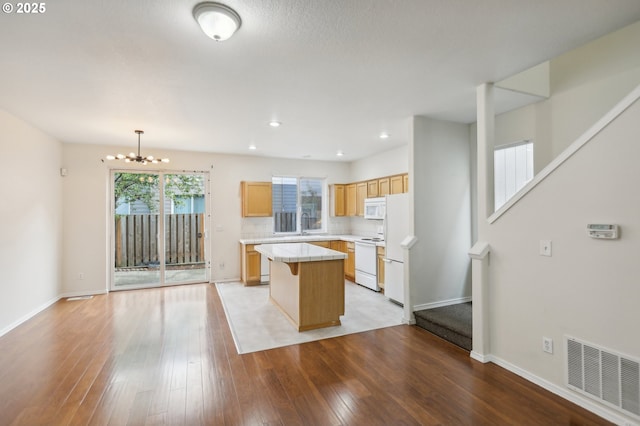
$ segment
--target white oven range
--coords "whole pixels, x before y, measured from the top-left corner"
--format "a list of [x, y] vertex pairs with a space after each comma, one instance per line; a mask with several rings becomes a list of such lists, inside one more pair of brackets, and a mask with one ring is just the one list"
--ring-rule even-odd
[[378, 238], [366, 238], [364, 239], [355, 241], [355, 281], [356, 283], [375, 291], [380, 291], [377, 278], [377, 255], [376, 242], [382, 240]]

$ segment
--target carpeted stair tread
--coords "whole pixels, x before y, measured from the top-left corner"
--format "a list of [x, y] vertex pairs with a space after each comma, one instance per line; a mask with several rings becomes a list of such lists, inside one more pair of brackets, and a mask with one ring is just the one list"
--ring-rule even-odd
[[470, 302], [414, 312], [416, 320], [416, 325], [429, 331], [465, 349], [470, 351], [472, 347], [472, 315], [471, 302]]

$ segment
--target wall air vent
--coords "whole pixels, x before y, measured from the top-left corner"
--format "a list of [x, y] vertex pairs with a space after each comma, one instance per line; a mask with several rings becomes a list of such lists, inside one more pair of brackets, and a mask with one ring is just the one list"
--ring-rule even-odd
[[640, 420], [640, 361], [635, 359], [572, 337], [566, 336], [567, 360], [567, 386], [571, 389], [588, 396], [635, 418]]

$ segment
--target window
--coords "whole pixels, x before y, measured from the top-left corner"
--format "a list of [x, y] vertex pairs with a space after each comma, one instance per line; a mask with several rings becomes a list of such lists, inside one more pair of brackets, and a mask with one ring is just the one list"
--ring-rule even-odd
[[498, 147], [494, 150], [494, 185], [495, 209], [496, 211], [533, 178], [533, 142], [526, 140], [524, 141]]
[[204, 213], [204, 195], [176, 195], [172, 201], [173, 209], [173, 213], [178, 214], [183, 214]]
[[272, 177], [272, 197], [275, 233], [295, 233], [311, 231], [326, 232], [324, 216], [325, 212], [324, 207], [326, 180], [317, 178], [277, 177]]

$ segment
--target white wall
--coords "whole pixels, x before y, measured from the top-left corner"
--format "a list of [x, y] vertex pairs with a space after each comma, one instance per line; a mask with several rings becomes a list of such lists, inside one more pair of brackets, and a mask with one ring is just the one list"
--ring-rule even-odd
[[470, 174], [469, 125], [436, 120], [425, 117], [413, 117], [412, 166], [412, 189], [414, 209], [414, 234], [418, 237], [418, 241], [411, 251], [410, 260], [411, 304], [415, 306], [427, 305], [471, 296], [470, 263], [467, 253], [471, 245], [470, 192]]
[[[490, 243], [490, 345], [491, 355], [564, 389], [564, 358], [563, 336], [570, 335], [640, 359], [640, 343], [637, 327], [640, 322], [640, 311], [637, 306], [640, 299], [638, 256], [640, 252], [640, 193], [636, 187], [640, 179], [638, 135], [640, 131], [640, 103], [636, 102], [631, 108], [544, 180], [494, 223], [481, 225], [479, 239]], [[621, 239], [612, 241], [593, 240], [586, 235], [587, 223], [615, 223], [621, 226]], [[552, 257], [543, 257], [538, 254], [541, 239], [552, 240]], [[542, 336], [554, 338], [555, 352], [551, 355], [542, 352]]]
[[408, 172], [409, 156], [408, 144], [398, 147], [352, 162], [350, 168], [350, 176], [349, 181], [354, 182], [367, 180], [382, 177], [406, 173]]
[[[328, 178], [328, 183], [340, 183], [349, 181], [349, 163], [275, 159], [255, 156], [241, 156], [173, 151], [162, 151], [146, 148], [155, 155], [171, 157], [168, 169], [209, 171], [211, 175], [211, 194], [212, 218], [210, 226], [210, 249], [212, 261], [212, 280], [240, 279], [239, 240], [243, 236], [265, 232], [265, 219], [241, 218], [240, 195], [240, 180], [270, 181], [272, 174], [281, 174]], [[65, 181], [64, 194], [64, 217], [65, 225], [63, 259], [63, 291], [68, 294], [95, 293], [107, 289], [109, 244], [107, 224], [109, 220], [108, 205], [109, 167], [125, 167], [126, 163], [102, 162], [106, 154], [116, 152], [117, 148], [93, 145], [63, 144], [64, 162], [69, 174]], [[331, 218], [330, 223], [337, 227], [345, 226], [341, 218]], [[84, 274], [84, 280], [77, 279], [80, 272]], [[156, 166], [147, 165], [145, 169], [153, 170]]]
[[32, 126], [5, 111], [0, 109], [0, 157], [4, 159], [0, 174], [0, 228], [2, 236], [0, 242], [0, 336], [4, 333], [43, 308], [57, 300], [60, 288], [60, 261], [62, 226], [61, 190], [64, 177], [60, 177], [61, 157], [61, 144]]
[[527, 139], [534, 140], [534, 162], [535, 174], [541, 170], [636, 86], [640, 80], [640, 51], [637, 47], [640, 42], [640, 21], [550, 60], [551, 97], [546, 100], [515, 110], [497, 116], [495, 126], [495, 146]]

